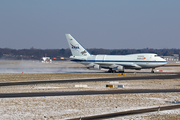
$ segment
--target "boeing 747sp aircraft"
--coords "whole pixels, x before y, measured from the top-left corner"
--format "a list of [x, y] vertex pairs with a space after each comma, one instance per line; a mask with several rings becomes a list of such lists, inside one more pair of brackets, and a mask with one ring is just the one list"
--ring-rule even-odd
[[109, 69], [108, 72], [124, 72], [125, 69], [133, 69], [138, 70], [152, 68], [152, 71], [150, 72], [154, 73], [154, 69], [157, 67], [159, 67], [164, 65], [168, 62], [156, 54], [148, 53], [135, 54], [125, 55], [92, 55], [77, 42], [70, 34], [66, 34], [66, 36], [71, 52], [72, 52], [72, 56], [70, 56], [70, 59], [73, 61], [86, 65], [88, 69], [100, 70], [102, 68]]

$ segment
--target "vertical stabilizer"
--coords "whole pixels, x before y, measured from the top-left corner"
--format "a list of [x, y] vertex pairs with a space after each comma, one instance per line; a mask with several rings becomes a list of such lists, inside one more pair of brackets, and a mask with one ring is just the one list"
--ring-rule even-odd
[[65, 34], [70, 48], [71, 52], [73, 56], [90, 56], [90, 55], [87, 50], [84, 49], [73, 37], [69, 34]]

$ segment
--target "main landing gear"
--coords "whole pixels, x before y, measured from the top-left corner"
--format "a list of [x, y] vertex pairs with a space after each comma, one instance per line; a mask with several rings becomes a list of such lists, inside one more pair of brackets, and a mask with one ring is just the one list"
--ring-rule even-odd
[[113, 70], [111, 67], [108, 71], [108, 73], [124, 73], [124, 71], [121, 71]]
[[109, 69], [108, 72], [109, 73], [116, 73], [116, 70]]

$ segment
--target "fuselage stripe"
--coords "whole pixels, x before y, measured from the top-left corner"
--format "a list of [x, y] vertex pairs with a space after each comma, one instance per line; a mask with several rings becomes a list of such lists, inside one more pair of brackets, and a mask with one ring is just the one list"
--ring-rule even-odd
[[124, 61], [120, 60], [122, 61], [114, 60], [70, 60], [72, 61], [76, 61], [89, 62], [144, 62], [142, 63], [146, 62], [150, 62], [153, 63], [151, 62], [158, 63], [167, 63], [167, 61]]

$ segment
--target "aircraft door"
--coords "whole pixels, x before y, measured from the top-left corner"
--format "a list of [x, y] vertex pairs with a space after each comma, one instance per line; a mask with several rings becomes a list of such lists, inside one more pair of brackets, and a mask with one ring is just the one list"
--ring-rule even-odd
[[150, 65], [151, 64], [147, 61], [152, 61], [153, 57], [152, 55], [148, 56], [146, 58], [146, 67], [149, 67]]
[[104, 62], [104, 56], [106, 55], [97, 55], [96, 60], [98, 62]]

